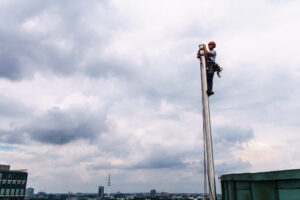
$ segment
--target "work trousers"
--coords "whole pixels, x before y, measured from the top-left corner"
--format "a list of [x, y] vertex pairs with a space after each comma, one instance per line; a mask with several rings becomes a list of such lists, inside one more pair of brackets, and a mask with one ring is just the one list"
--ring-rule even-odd
[[207, 75], [207, 84], [208, 90], [212, 90], [211, 91], [213, 90], [213, 85], [214, 69], [214, 63], [210, 62], [207, 62], [207, 71], [206, 69]]

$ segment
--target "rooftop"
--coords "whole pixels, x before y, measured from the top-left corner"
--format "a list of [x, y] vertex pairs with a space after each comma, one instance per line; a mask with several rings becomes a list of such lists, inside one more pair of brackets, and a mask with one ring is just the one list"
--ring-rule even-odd
[[27, 169], [20, 169], [10, 170], [10, 165], [1, 165], [0, 163], [0, 171], [4, 171], [19, 172], [27, 172]]

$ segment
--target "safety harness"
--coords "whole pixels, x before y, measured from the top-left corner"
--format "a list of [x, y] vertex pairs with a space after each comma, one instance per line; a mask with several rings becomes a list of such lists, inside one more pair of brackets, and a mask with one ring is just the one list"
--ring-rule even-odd
[[221, 75], [220, 75], [223, 69], [224, 68], [222, 68], [216, 63], [214, 63], [213, 67], [215, 72], [217, 72], [218, 77], [221, 78]]
[[212, 73], [217, 72], [218, 77], [221, 78], [221, 73], [223, 69], [224, 68], [222, 68], [215, 62], [210, 62], [212, 61], [208, 62], [207, 63], [207, 71], [208, 69], [209, 73]]

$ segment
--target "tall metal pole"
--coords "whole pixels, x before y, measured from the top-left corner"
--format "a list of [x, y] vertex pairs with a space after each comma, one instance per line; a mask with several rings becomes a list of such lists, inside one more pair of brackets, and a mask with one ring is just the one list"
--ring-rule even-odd
[[206, 153], [207, 154], [205, 159], [207, 159], [207, 169], [209, 188], [210, 200], [217, 200], [216, 192], [215, 177], [214, 164], [213, 149], [212, 138], [211, 129], [210, 112], [209, 101], [207, 93], [207, 85], [206, 68], [206, 64], [203, 47], [203, 43], [202, 45], [199, 45], [200, 51], [200, 62], [201, 82], [202, 96], [203, 118], [203, 122], [204, 120], [203, 127], [203, 134], [205, 139]]

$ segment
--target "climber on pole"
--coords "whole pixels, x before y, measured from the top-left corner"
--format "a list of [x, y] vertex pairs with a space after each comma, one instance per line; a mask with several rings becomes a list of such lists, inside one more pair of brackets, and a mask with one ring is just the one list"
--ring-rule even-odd
[[208, 96], [212, 95], [214, 94], [213, 89], [213, 84], [214, 72], [214, 67], [216, 55], [216, 51], [214, 49], [216, 46], [215, 42], [211, 41], [208, 45], [209, 51], [207, 49], [205, 44], [204, 47], [204, 51], [206, 59], [207, 65], [207, 84], [208, 88], [207, 92]]
[[[207, 50], [206, 46], [204, 43], [203, 48], [206, 60], [206, 64], [207, 68], [206, 70], [207, 74], [207, 92], [208, 96], [212, 95], [214, 94], [213, 89], [213, 80], [215, 71], [219, 72], [218, 73], [219, 78], [220, 76], [219, 74], [222, 69], [216, 64], [215, 60], [216, 56], [216, 51], [213, 49], [216, 47], [216, 43], [212, 41], [208, 43], [208, 46], [209, 50]], [[200, 58], [200, 50], [198, 53], [198, 58]]]

